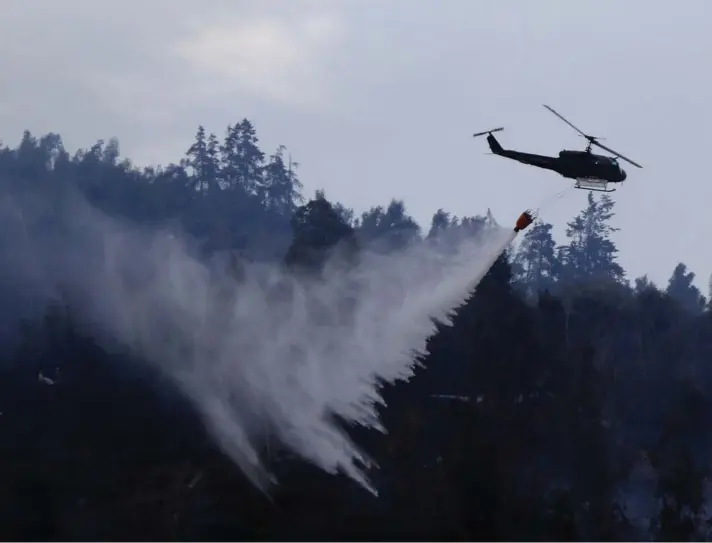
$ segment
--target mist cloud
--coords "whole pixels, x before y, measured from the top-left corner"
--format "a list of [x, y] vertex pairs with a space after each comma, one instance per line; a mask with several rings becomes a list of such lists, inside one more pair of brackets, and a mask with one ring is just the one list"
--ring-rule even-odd
[[174, 379], [201, 413], [213, 436], [256, 485], [266, 489], [271, 478], [260, 463], [256, 443], [268, 431], [301, 456], [331, 473], [341, 470], [368, 488], [368, 459], [332, 420], [333, 413], [353, 422], [380, 429], [376, 408], [381, 401], [378, 384], [411, 377], [415, 354], [421, 352], [434, 329], [432, 318], [447, 320], [448, 311], [463, 301], [515, 234], [510, 230], [492, 226], [479, 238], [440, 239], [440, 243], [421, 242], [393, 255], [364, 251], [357, 266], [349, 270], [331, 260], [319, 280], [294, 277], [278, 265], [246, 264], [239, 280], [223, 261], [198, 259], [196, 247], [178, 232], [137, 226], [105, 215], [74, 194], [65, 192], [52, 198], [30, 194], [5, 195], [2, 202], [4, 258], [12, 260], [5, 278], [47, 301], [60, 298], [70, 301], [85, 323], [119, 341]]

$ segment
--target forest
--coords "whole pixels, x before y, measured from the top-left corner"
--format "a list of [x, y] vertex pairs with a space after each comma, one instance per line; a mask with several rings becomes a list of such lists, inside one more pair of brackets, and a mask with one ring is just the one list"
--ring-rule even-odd
[[[554, 241], [551, 224], [539, 220], [521, 235], [521, 243], [501, 256], [466, 302], [454, 310], [452, 326], [439, 325], [411, 381], [385, 386], [381, 417], [387, 433], [352, 428], [355, 438], [381, 466], [372, 476], [380, 494], [374, 497], [345, 476], [329, 474], [276, 446], [261, 452], [280, 482], [269, 497], [257, 490], [211, 438], [189, 402], [166, 379], [122, 349], [93, 335], [66, 300], [38, 301], [14, 266], [23, 255], [20, 233], [5, 227], [0, 239], [1, 355], [0, 430], [1, 463], [0, 532], [8, 540], [695, 540], [708, 539], [712, 512], [707, 508], [712, 438], [712, 313], [684, 262], [672, 269], [668, 284], [657, 286], [645, 277], [629, 278], [617, 260], [613, 198], [589, 194], [584, 209], [567, 224], [565, 244]], [[0, 201], [40, 194], [50, 204], [69, 186], [101, 212], [139, 226], [175, 225], [195, 241], [202, 258], [227, 253], [236, 262], [277, 262], [298, 273], [317, 274], [331, 248], [347, 239], [354, 253], [373, 246], [391, 252], [456, 229], [475, 231], [491, 220], [483, 201], [483, 215], [459, 218], [439, 208], [428, 225], [419, 225], [408, 213], [404, 201], [393, 200], [359, 214], [320, 191], [308, 198], [287, 149], [262, 150], [254, 123], [244, 118], [217, 136], [200, 127], [184, 157], [170, 165], [140, 168], [120, 155], [118, 140], [101, 141], [71, 155], [54, 132], [38, 137], [26, 131], [17, 146], [0, 146]], [[50, 205], [27, 219], [34, 236], [57, 236]]]

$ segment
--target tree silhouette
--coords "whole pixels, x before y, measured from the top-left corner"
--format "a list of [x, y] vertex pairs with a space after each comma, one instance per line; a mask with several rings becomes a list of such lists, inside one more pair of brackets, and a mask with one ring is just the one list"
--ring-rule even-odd
[[552, 235], [552, 224], [536, 221], [524, 234], [520, 247], [514, 259], [514, 264], [518, 270], [519, 279], [523, 284], [527, 295], [532, 296], [543, 290], [551, 289], [556, 283], [560, 269], [560, 265], [556, 253], [556, 244]]
[[539, 220], [522, 235], [519, 250], [502, 254], [464, 303], [453, 310], [453, 325], [438, 323], [411, 381], [380, 387], [387, 404], [379, 409], [387, 434], [342, 424], [380, 465], [371, 474], [381, 496], [373, 498], [344, 477], [326, 473], [271, 443], [261, 453], [282, 482], [268, 499], [255, 489], [205, 432], [203, 422], [177, 385], [106, 335], [80, 311], [60, 284], [38, 291], [37, 280], [77, 245], [94, 238], [62, 216], [69, 202], [80, 198], [131, 228], [180, 230], [204, 263], [225, 261], [228, 279], [213, 295], [223, 303], [219, 321], [230, 318], [231, 302], [240, 297], [250, 262], [270, 263], [288, 276], [270, 295], [289, 296], [289, 285], [327, 280], [340, 292], [336, 310], [311, 303], [309, 310], [348, 330], [362, 288], [349, 273], [369, 251], [397, 255], [411, 244], [444, 258], [466, 237], [482, 237], [498, 227], [491, 213], [459, 218], [439, 208], [425, 231], [406, 211], [406, 202], [397, 200], [359, 214], [342, 203], [328, 200], [322, 190], [305, 203], [295, 163], [283, 145], [265, 155], [252, 122], [246, 119], [228, 127], [222, 143], [201, 125], [184, 157], [166, 166], [139, 168], [120, 155], [119, 141], [111, 138], [69, 155], [57, 133], [38, 137], [26, 130], [15, 148], [0, 144], [0, 336], [0, 441], [1, 449], [0, 529], [12, 539], [343, 540], [694, 540], [707, 538], [712, 381], [712, 313], [684, 263], [677, 264], [664, 291], [643, 275], [628, 286], [612, 237], [613, 199], [589, 194], [584, 208], [568, 225], [566, 243], [557, 248], [550, 224]]
[[693, 283], [695, 276], [693, 272], [687, 270], [686, 264], [678, 263], [673, 272], [670, 278], [666, 289], [666, 293], [681, 304], [688, 310], [692, 312], [700, 312], [704, 309], [706, 301], [700, 291]]
[[609, 236], [618, 230], [607, 223], [614, 215], [613, 208], [615, 202], [606, 194], [602, 195], [599, 200], [595, 199], [592, 192], [588, 193], [588, 206], [572, 221], [567, 224], [566, 234], [570, 241], [568, 245], [561, 248], [560, 254], [565, 267], [563, 273], [565, 278], [569, 281], [573, 280], [577, 281], [604, 278], [609, 278], [616, 281], [622, 280], [625, 274], [623, 269], [615, 261], [618, 250]]

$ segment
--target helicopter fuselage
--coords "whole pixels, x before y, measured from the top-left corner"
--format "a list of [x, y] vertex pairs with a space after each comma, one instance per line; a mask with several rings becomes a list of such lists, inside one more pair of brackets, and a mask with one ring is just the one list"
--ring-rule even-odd
[[586, 151], [562, 150], [559, 154], [558, 160], [559, 164], [558, 173], [565, 177], [574, 179], [587, 178], [594, 178], [603, 180], [614, 183], [618, 182], [622, 182], [626, 179], [627, 175], [615, 158], [603, 155], [596, 154]]
[[608, 156], [595, 154], [588, 151], [562, 150], [557, 157], [528, 153], [504, 149], [491, 133], [486, 137], [493, 154], [533, 166], [554, 171], [566, 178], [581, 180], [583, 179], [596, 180], [609, 183], [619, 183], [624, 181], [627, 176], [626, 172], [622, 169], [616, 159]]

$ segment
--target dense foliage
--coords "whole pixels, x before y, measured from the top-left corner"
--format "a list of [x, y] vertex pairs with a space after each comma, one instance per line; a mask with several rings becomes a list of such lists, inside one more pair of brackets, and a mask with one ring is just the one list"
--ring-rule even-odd
[[[373, 497], [344, 477], [330, 475], [297, 460], [265, 454], [282, 481], [271, 501], [254, 489], [208, 438], [196, 415], [170, 384], [118, 350], [108, 350], [78, 323], [70, 308], [56, 302], [40, 318], [12, 305], [13, 293], [3, 294], [5, 313], [24, 314], [21, 326], [4, 331], [0, 387], [0, 442], [1, 446], [0, 531], [7, 539], [317, 539], [596, 540], [629, 539], [689, 540], [706, 538], [712, 402], [712, 314], [684, 264], [677, 265], [663, 290], [641, 277], [630, 284], [616, 258], [613, 200], [589, 194], [587, 205], [568, 225], [564, 246], [554, 242], [551, 224], [537, 222], [524, 234], [517, 251], [500, 258], [465, 305], [457, 310], [453, 327], [443, 327], [430, 339], [423, 365], [411, 382], [388, 387], [382, 416], [389, 434], [361, 431], [357, 437], [381, 465], [374, 479], [382, 495]], [[360, 216], [320, 194], [305, 203], [296, 168], [284, 146], [266, 154], [260, 147], [253, 124], [246, 119], [228, 127], [223, 141], [201, 127], [181, 163], [141, 170], [120, 157], [115, 139], [69, 155], [55, 133], [37, 139], [26, 132], [17, 148], [0, 147], [0, 193], [72, 185], [105, 213], [147, 225], [176, 224], [199, 241], [204, 256], [229, 251], [245, 259], [282, 262], [297, 273], [317, 273], [326, 250], [345, 238], [352, 253], [367, 245], [388, 252], [452, 228], [478, 229], [486, 217], [458, 218], [438, 209], [427, 232], [408, 215], [402, 201], [376, 207]]]

